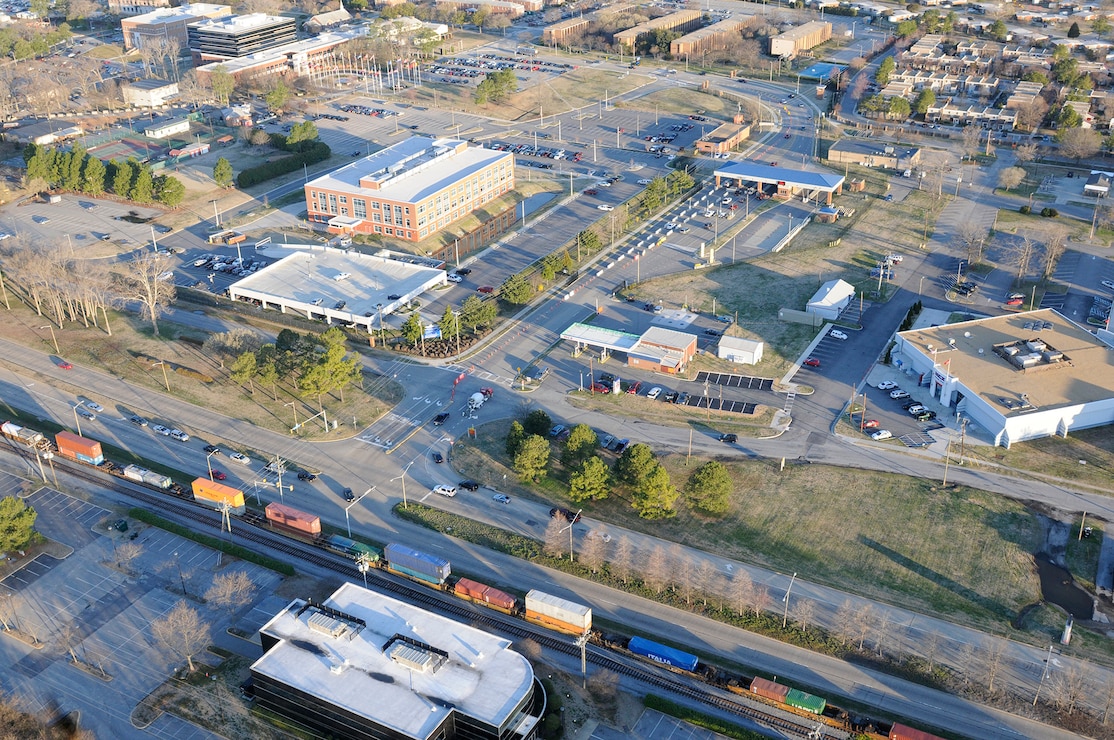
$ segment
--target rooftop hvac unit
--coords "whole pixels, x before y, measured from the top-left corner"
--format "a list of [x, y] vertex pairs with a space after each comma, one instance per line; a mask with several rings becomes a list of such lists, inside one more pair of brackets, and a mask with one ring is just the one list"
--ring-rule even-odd
[[1045, 343], [1039, 340], [1029, 340], [1025, 342], [1026, 346], [1031, 352], [1038, 353], [1045, 351], [1047, 347]]

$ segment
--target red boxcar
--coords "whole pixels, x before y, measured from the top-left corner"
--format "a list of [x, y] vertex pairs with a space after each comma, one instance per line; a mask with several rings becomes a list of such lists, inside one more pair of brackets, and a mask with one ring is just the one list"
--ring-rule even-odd
[[756, 676], [752, 681], [750, 689], [753, 694], [784, 704], [790, 687], [788, 687]]
[[265, 509], [266, 518], [273, 524], [305, 535], [314, 536], [321, 534], [321, 525], [319, 516], [313, 515], [279, 503], [272, 502], [267, 505]]
[[939, 736], [923, 731], [900, 724], [896, 723], [891, 728], [889, 735], [889, 740], [944, 740]]
[[515, 605], [515, 597], [492, 587], [462, 577], [455, 585], [454, 592], [459, 595], [497, 607], [504, 610], [513, 610]]

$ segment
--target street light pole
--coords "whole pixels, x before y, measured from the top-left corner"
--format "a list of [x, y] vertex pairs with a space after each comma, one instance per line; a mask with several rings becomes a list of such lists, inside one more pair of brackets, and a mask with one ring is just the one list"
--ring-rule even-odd
[[56, 336], [52, 325], [49, 324], [44, 326], [40, 327], [40, 331], [42, 328], [46, 328], [50, 330], [52, 341], [55, 349], [55, 353], [60, 355], [60, 351], [59, 346], [57, 342]]
[[923, 280], [924, 280], [926, 276], [921, 275], [920, 280], [918, 292], [919, 295], [923, 295]]
[[208, 471], [209, 476], [211, 481], [215, 480], [214, 479], [213, 474], [213, 470], [211, 466], [211, 457], [218, 452], [211, 452], [206, 454], [206, 460]]
[[791, 581], [784, 597], [783, 598], [784, 605], [783, 616], [783, 629], [785, 629], [787, 622], [787, 615], [791, 590], [797, 574], [798, 573], [794, 572]]
[[366, 496], [373, 491], [377, 487], [372, 486], [345, 507], [346, 527], [350, 539], [352, 535], [350, 523], [349, 510], [358, 503]]
[[164, 378], [164, 382], [166, 389], [169, 394], [170, 391], [170, 387], [167, 373], [166, 369], [166, 365], [165, 361], [160, 361], [154, 364], [162, 367]]
[[181, 570], [178, 551], [174, 553], [176, 567], [178, 572], [181, 587], [183, 596], [187, 594], [186, 589], [184, 582], [184, 578]]
[[73, 406], [73, 410], [75, 421], [76, 428], [78, 436], [81, 436], [81, 430], [79, 417], [76, 410], [83, 404], [80, 402]]
[[287, 403], [284, 403], [284, 406], [289, 406], [292, 408], [294, 420], [294, 424], [291, 429], [291, 433], [297, 430], [300, 426], [297, 420], [296, 407], [296, 402], [291, 402]]

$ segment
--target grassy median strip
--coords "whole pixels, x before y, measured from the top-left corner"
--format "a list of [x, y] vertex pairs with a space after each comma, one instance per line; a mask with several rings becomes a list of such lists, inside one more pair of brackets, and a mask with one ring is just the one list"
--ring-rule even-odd
[[273, 558], [259, 554], [245, 548], [217, 538], [195, 532], [187, 527], [172, 522], [141, 508], [132, 507], [127, 514], [132, 518], [196, 542], [210, 548], [218, 550], [226, 554], [264, 567], [286, 576], [295, 576], [295, 569], [289, 564]]

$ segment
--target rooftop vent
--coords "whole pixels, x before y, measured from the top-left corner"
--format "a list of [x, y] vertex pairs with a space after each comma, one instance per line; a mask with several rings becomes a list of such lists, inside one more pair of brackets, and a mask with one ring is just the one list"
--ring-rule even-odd
[[386, 644], [383, 649], [384, 653], [397, 663], [411, 670], [432, 673], [438, 670], [448, 659], [448, 653], [425, 643], [396, 633]]
[[343, 621], [323, 613], [318, 612], [313, 614], [308, 618], [307, 623], [310, 630], [319, 633], [327, 635], [333, 638], [338, 638], [344, 635], [348, 629], [348, 625]]
[[972, 335], [971, 332], [967, 331], [965, 332], [964, 333], [964, 337], [967, 338], [971, 338]]

